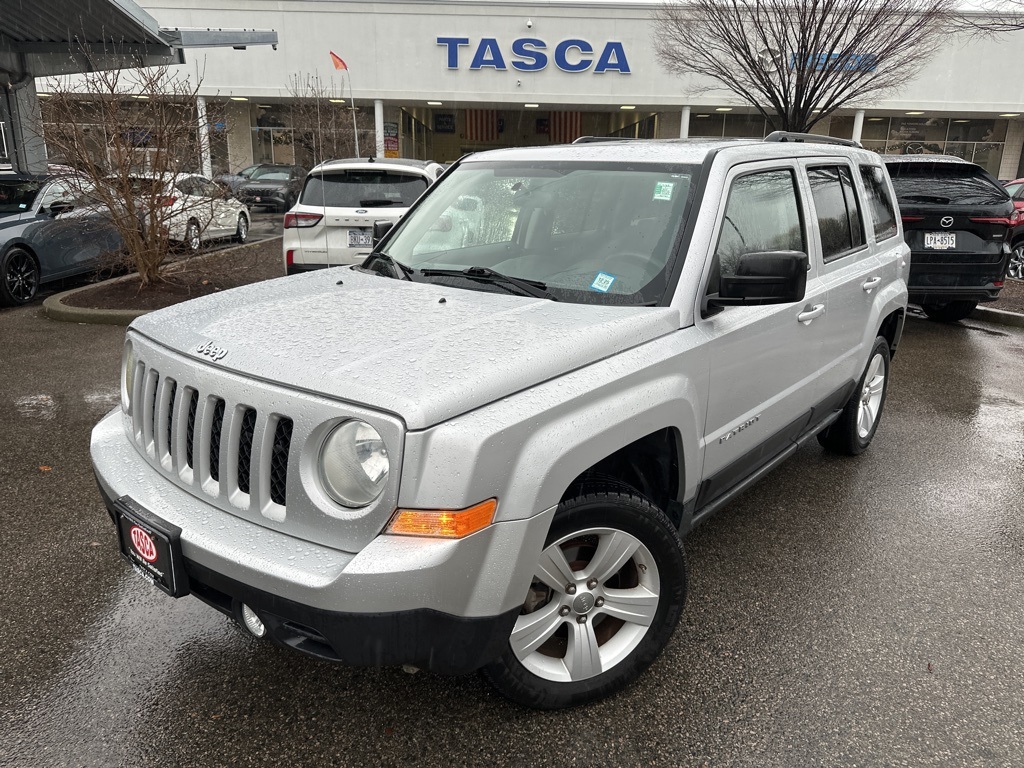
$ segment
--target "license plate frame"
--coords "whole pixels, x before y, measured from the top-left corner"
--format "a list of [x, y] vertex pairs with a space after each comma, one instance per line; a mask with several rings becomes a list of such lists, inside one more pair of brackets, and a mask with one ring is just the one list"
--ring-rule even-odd
[[160, 518], [140, 505], [128, 496], [122, 496], [114, 501], [114, 515], [121, 555], [132, 566], [134, 570], [155, 586], [172, 597], [180, 597], [190, 594], [180, 541], [181, 529]]
[[372, 231], [367, 228], [363, 228], [357, 229], [353, 228], [348, 230], [348, 248], [355, 248], [372, 247]]
[[951, 250], [956, 248], [956, 233], [952, 232], [924, 232], [924, 248], [928, 250]]

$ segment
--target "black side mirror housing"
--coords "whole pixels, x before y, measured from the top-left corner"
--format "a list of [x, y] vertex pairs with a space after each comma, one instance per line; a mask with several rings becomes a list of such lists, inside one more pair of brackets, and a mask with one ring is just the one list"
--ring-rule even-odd
[[71, 203], [63, 201], [58, 201], [50, 205], [48, 209], [50, 215], [54, 217], [74, 210], [75, 206]]
[[393, 227], [395, 222], [386, 220], [379, 220], [374, 222], [373, 227], [372, 240], [374, 248]]
[[809, 260], [807, 254], [795, 251], [750, 252], [739, 257], [735, 275], [721, 276], [718, 296], [708, 296], [708, 306], [712, 308], [736, 305], [761, 305], [799, 302], [805, 297]]

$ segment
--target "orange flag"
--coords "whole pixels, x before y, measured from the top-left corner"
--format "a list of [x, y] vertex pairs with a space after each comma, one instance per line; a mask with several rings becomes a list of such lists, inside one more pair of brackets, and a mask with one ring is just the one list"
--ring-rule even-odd
[[330, 55], [333, 65], [336, 70], [348, 70], [347, 63], [331, 50]]

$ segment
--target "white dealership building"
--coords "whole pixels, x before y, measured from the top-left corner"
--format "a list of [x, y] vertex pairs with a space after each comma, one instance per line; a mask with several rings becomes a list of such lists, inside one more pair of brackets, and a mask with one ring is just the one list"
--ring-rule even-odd
[[[276, 49], [256, 46], [242, 53], [225, 48], [189, 52], [184, 66], [191, 76], [201, 78], [204, 101], [224, 107], [212, 133], [210, 165], [214, 172], [258, 162], [308, 162], [291, 138], [288, 104], [294, 98], [296, 78], [319, 77], [337, 100], [357, 106], [364, 129], [360, 134], [362, 153], [450, 161], [467, 152], [498, 147], [566, 142], [580, 135], [615, 135], [636, 137], [763, 136], [767, 128], [760, 116], [729, 93], [666, 73], [654, 52], [652, 14], [660, 3], [623, 0], [522, 0], [516, 3], [463, 0], [142, 0], [141, 5], [165, 27], [276, 30], [280, 41]], [[822, 120], [814, 130], [840, 137], [857, 137], [869, 148], [894, 152], [938, 152], [958, 155], [982, 164], [1002, 179], [1019, 177], [1024, 130], [1024, 82], [1015, 76], [1024, 31], [993, 40], [950, 41], [934, 52], [925, 68], [899, 90]]]

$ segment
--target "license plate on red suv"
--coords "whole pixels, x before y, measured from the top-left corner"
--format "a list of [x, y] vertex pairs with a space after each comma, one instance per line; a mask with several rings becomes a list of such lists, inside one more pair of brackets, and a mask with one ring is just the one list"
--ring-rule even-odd
[[180, 543], [181, 530], [144, 509], [128, 496], [124, 496], [114, 501], [115, 521], [117, 526], [121, 554], [140, 575], [171, 596], [178, 597], [188, 594], [188, 585]]

